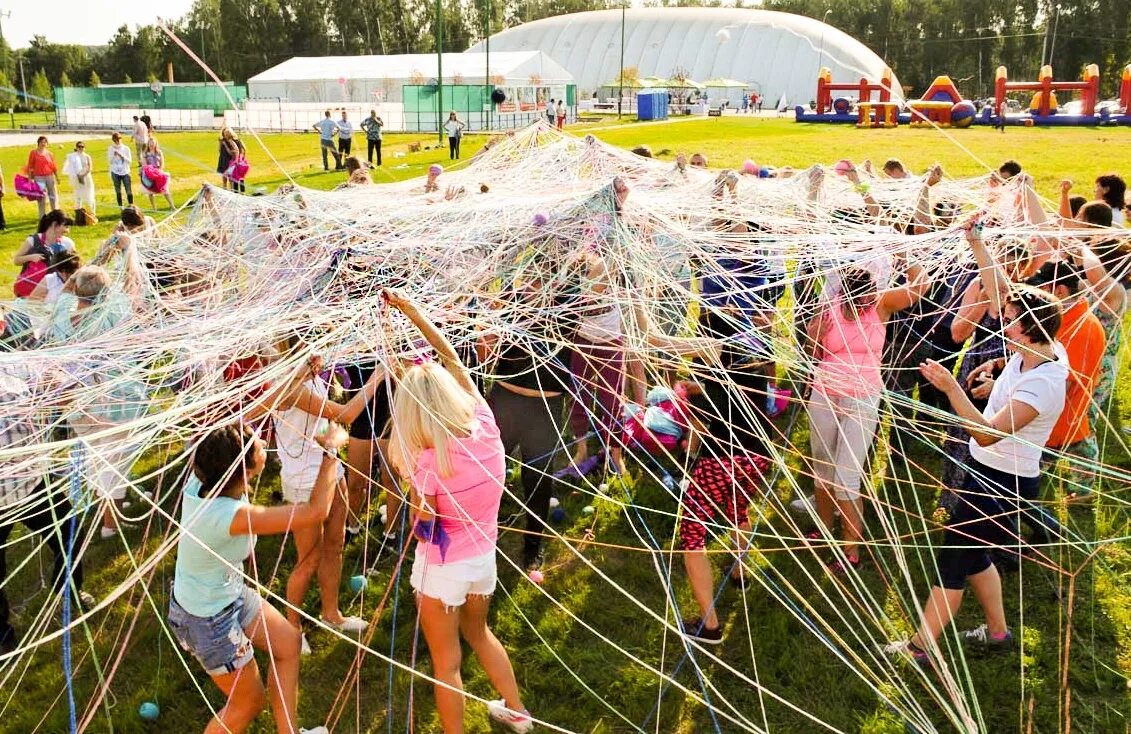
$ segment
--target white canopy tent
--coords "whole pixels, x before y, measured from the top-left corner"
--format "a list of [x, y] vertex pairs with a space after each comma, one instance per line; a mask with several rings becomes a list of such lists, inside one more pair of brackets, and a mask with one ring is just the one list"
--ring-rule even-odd
[[[322, 103], [336, 105], [391, 103], [403, 103], [402, 90], [403, 85], [435, 84], [438, 77], [437, 54], [406, 54], [402, 55], [295, 57], [248, 79], [249, 98], [279, 100], [295, 103]], [[540, 51], [492, 52], [489, 56], [490, 68], [488, 73], [486, 53], [442, 53], [443, 84], [488, 84], [488, 77], [498, 86], [537, 86], [560, 87], [573, 83], [573, 78], [564, 68]]]

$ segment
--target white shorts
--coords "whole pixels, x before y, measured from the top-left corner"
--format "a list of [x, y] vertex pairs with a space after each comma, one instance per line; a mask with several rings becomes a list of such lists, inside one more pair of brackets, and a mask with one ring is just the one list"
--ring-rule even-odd
[[92, 437], [99, 432], [113, 428], [115, 424], [99, 422], [80, 412], [69, 421], [76, 437], [82, 440], [84, 453], [83, 474], [100, 499], [120, 501], [126, 498], [126, 488], [130, 481], [130, 471], [137, 454], [137, 446], [130, 442], [129, 438], [120, 435], [115, 437]]
[[428, 563], [425, 549], [418, 545], [410, 579], [411, 586], [418, 594], [439, 600], [449, 608], [458, 608], [464, 604], [468, 595], [491, 596], [495, 590], [497, 576], [495, 551], [459, 561], [444, 564]]
[[[306, 474], [291, 478], [282, 475], [281, 480], [282, 494], [285, 501], [292, 504], [297, 504], [309, 502], [317, 477], [317, 472], [312, 475]], [[345, 478], [344, 469], [339, 461], [336, 468], [337, 475], [336, 482]]]

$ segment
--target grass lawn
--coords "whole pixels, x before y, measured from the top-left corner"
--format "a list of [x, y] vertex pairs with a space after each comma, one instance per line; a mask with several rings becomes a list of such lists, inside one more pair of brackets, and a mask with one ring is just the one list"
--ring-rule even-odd
[[[635, 604], [665, 615], [666, 583], [683, 610], [694, 608], [679, 559], [648, 550], [671, 546], [674, 508], [661, 487], [649, 481], [629, 482], [602, 498], [560, 491], [568, 519], [558, 530], [574, 544], [550, 543], [545, 585], [539, 590], [501, 562], [499, 588], [494, 600], [494, 629], [510, 652], [526, 701], [536, 715], [566, 730], [605, 734], [639, 731], [688, 734], [717, 731], [711, 715], [695, 698], [708, 698], [719, 711], [778, 733], [825, 731], [807, 713], [840, 731], [894, 734], [910, 731], [854, 670], [879, 664], [853, 636], [854, 627], [878, 635], [864, 604], [892, 611], [925, 594], [927, 583], [912, 557], [910, 588], [891, 549], [876, 545], [862, 574], [864, 590], [845, 589], [846, 603], [811, 554], [784, 552], [786, 524], [769, 510], [755, 515], [756, 562], [763, 576], [743, 593], [728, 585], [720, 600], [727, 637], [716, 664], [699, 655], [687, 660], [682, 644]], [[1004, 578], [1007, 613], [1024, 643], [1020, 653], [960, 662], [957, 675], [978, 730], [992, 732], [1055, 732], [1126, 732], [1131, 718], [1127, 684], [1131, 663], [1131, 543], [1121, 540], [1104, 545], [1095, 556], [1061, 547], [1050, 551], [1057, 571], [1032, 564]], [[730, 118], [634, 125], [599, 120], [574, 126], [625, 148], [645, 143], [668, 160], [678, 151], [706, 153], [713, 166], [736, 166], [749, 157], [763, 164], [805, 166], [817, 161], [900, 158], [914, 171], [938, 161], [954, 176], [976, 175], [1012, 157], [1033, 174], [1042, 194], [1052, 197], [1059, 178], [1072, 177], [1086, 194], [1095, 175], [1131, 158], [1131, 129], [1011, 129], [1003, 135], [983, 128], [947, 133], [919, 130], [870, 131], [749, 118]], [[222, 698], [191, 659], [183, 662], [161, 625], [173, 572], [172, 554], [135, 583], [133, 558], [149, 557], [166, 535], [163, 523], [127, 531], [128, 551], [118, 542], [95, 542], [87, 554], [87, 587], [100, 599], [123, 583], [129, 590], [76, 636], [74, 691], [81, 719], [90, 706], [91, 731], [198, 731]], [[334, 714], [339, 732], [439, 731], [430, 686], [390, 663], [430, 670], [405, 578], [396, 584], [391, 562], [346, 613], [382, 614], [364, 655], [322, 631], [310, 635], [315, 654], [303, 660], [301, 721], [306, 726]], [[67, 731], [67, 708], [59, 642], [39, 646], [2, 696], [4, 731]], [[314, 133], [263, 137], [279, 168], [249, 139], [250, 188], [272, 189], [290, 176], [305, 187], [332, 188], [343, 174], [322, 172]], [[872, 463], [886, 501], [911, 513], [894, 512], [897, 533], [921, 543], [923, 524], [910, 516], [933, 506], [939, 463], [925, 446], [920, 469], [896, 481], [881, 451]], [[161, 134], [178, 203], [206, 181], [217, 182], [215, 135], [198, 133]], [[1080, 537], [1124, 539], [1131, 524], [1124, 505], [1105, 497], [1093, 508], [1057, 508], [1063, 521]], [[435, 140], [429, 136], [388, 135], [378, 181], [419, 176], [431, 162], [447, 163], [447, 148], [407, 153], [409, 142]], [[9, 589], [21, 630], [48, 599], [39, 582], [51, 558], [43, 551], [20, 569]], [[901, 689], [923, 708], [939, 731], [956, 730], [932, 695], [941, 680], [903, 666]], [[258, 543], [259, 574], [279, 593], [294, 559], [293, 546], [269, 536]], [[1106, 463], [1131, 468], [1121, 428], [1130, 378], [1125, 369], [1111, 413], [1113, 429], [1103, 435]], [[106, 218], [97, 227], [71, 230], [83, 253], [91, 255], [114, 222], [108, 175], [99, 174], [99, 212]], [[4, 197], [10, 230], [3, 236], [10, 253], [33, 228], [34, 204]], [[791, 412], [776, 423], [793, 446], [808, 446], [806, 422]], [[468, 657], [464, 685], [476, 696], [494, 695], [480, 667]], [[28, 151], [2, 148], [0, 156], [8, 184]], [[163, 710], [159, 723], [145, 723], [134, 713], [144, 700], [157, 700]], [[468, 732], [492, 731], [482, 706], [468, 706]], [[361, 572], [364, 566], [360, 542], [347, 549], [344, 577]], [[502, 531], [499, 542], [506, 555], [517, 559], [522, 537]], [[957, 623], [968, 628], [980, 623], [976, 604], [969, 598]], [[838, 640], [859, 659], [837, 656], [813, 635]], [[258, 489], [258, 500], [267, 503], [279, 480], [269, 472]], [[135, 471], [140, 474], [162, 465], [164, 452], [155, 449]], [[10, 570], [31, 551], [21, 541], [8, 550]], [[87, 148], [104, 171], [106, 140]], [[112, 670], [111, 694], [96, 699], [100, 681]], [[8, 288], [16, 272], [6, 257], [0, 287]], [[653, 670], [663, 670], [694, 696], [661, 681]], [[463, 153], [469, 158], [482, 138], [467, 136]], [[176, 493], [166, 486], [163, 505], [173, 512]], [[719, 718], [718, 732], [740, 731], [740, 726]], [[856, 610], [861, 621], [845, 624], [837, 615]], [[778, 476], [774, 489], [786, 497], [790, 483]], [[252, 731], [275, 731], [264, 715]], [[899, 695], [896, 687], [879, 683], [886, 695]], [[810, 626], [822, 618], [832, 627]]]

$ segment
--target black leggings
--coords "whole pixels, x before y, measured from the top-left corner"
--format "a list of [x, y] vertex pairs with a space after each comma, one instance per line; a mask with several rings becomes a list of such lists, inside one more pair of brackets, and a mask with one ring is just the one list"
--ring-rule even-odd
[[381, 148], [382, 141], [380, 139], [376, 140], [367, 140], [367, 153], [368, 163], [373, 164], [374, 152], [376, 152], [376, 165], [382, 165]]
[[544, 397], [531, 397], [520, 395], [496, 384], [492, 389], [488, 401], [496, 420], [505, 452], [519, 448], [519, 459], [523, 462], [522, 479], [528, 513], [524, 541], [524, 561], [528, 562], [534, 559], [540, 549], [544, 523], [548, 519], [553, 480], [549, 473], [552, 459], [561, 446], [565, 423], [563, 419], [564, 396]]
[[[80, 534], [79, 523], [68, 518], [73, 510], [64, 490], [59, 491], [51, 497], [42, 483], [33, 495], [37, 498], [27, 506], [19, 510], [19, 521], [35, 534], [43, 536], [48, 547], [52, 550], [54, 557], [52, 581], [55, 589], [60, 592], [63, 587], [66, 556], [66, 549], [70, 547], [74, 528], [75, 555], [79, 553]], [[14, 641], [15, 632], [10, 624], [10, 607], [5, 593], [9, 585], [5, 583], [0, 588], [0, 642]], [[6, 552], [4, 548], [15, 524], [14, 520], [7, 524], [0, 524], [0, 581], [7, 580]], [[75, 593], [81, 589], [83, 576], [81, 561], [76, 558], [72, 563], [71, 576], [74, 581]]]
[[453, 137], [449, 136], [449, 143], [450, 159], [458, 160], [459, 158], [460, 137]]

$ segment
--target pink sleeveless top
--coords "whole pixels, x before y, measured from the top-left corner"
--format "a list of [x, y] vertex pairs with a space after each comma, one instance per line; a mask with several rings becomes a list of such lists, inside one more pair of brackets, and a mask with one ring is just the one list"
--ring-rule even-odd
[[821, 345], [823, 353], [816, 367], [814, 377], [814, 387], [831, 397], [870, 397], [880, 394], [883, 388], [881, 365], [886, 336], [886, 327], [874, 306], [858, 314], [856, 320], [845, 318], [839, 299], [823, 315], [825, 326]]

